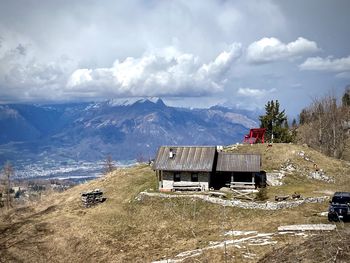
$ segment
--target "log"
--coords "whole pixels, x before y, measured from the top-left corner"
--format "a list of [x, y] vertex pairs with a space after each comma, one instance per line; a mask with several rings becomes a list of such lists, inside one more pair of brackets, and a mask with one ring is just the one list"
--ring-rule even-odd
[[279, 202], [280, 201], [285, 201], [289, 199], [289, 195], [285, 195], [287, 196], [275, 196], [275, 201]]

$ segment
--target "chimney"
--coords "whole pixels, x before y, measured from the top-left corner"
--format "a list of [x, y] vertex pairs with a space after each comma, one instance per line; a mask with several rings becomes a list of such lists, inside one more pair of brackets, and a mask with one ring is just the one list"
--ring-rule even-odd
[[170, 147], [169, 154], [169, 158], [172, 159], [175, 157], [176, 152], [171, 148]]

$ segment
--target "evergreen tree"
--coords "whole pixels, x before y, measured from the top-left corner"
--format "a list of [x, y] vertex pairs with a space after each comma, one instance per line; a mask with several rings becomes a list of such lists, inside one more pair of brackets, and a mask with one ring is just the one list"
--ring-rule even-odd
[[306, 124], [309, 120], [309, 114], [307, 110], [308, 109], [302, 109], [301, 113], [299, 115], [299, 124], [301, 125]]
[[350, 85], [348, 85], [345, 90], [344, 94], [342, 98], [342, 105], [344, 106], [348, 106], [346, 107], [350, 106]]
[[280, 111], [280, 105], [277, 99], [276, 101], [270, 100], [272, 101], [268, 101], [265, 107], [266, 114], [259, 117], [260, 123], [261, 121], [260, 128], [266, 128], [266, 136], [270, 141], [277, 142], [291, 142], [292, 138], [289, 132], [287, 117], [285, 114], [285, 110]]

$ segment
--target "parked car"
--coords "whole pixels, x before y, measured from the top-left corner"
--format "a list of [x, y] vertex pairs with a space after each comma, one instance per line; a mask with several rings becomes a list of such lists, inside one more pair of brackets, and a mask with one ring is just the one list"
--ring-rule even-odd
[[328, 220], [331, 221], [338, 221], [343, 220], [341, 221], [346, 221], [350, 219], [350, 192], [336, 192], [332, 198], [330, 202], [330, 204], [328, 214]]

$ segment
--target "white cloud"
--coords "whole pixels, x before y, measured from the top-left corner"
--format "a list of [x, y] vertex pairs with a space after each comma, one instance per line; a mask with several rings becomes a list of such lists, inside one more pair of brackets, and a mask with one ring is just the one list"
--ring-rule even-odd
[[348, 72], [343, 72], [336, 74], [336, 78], [341, 79], [350, 79], [350, 71], [346, 71]]
[[[319, 45], [324, 48], [324, 58], [333, 53], [348, 54], [349, 33], [347, 8], [350, 4], [328, 3], [317, 3], [317, 9], [311, 4], [307, 6], [301, 1], [254, 0], [246, 1], [199, 0], [157, 1], [122, 0], [88, 1], [77, 0], [73, 1], [30, 1], [30, 5], [24, 5], [22, 0], [10, 0], [0, 6], [0, 100], [16, 102], [23, 101], [37, 102], [63, 100], [85, 100], [106, 99], [124, 94], [171, 96], [179, 95], [177, 103], [186, 100], [191, 106], [206, 98], [206, 103], [224, 98], [236, 103], [251, 105], [264, 105], [266, 99], [278, 98], [294, 109], [307, 104], [311, 94], [324, 92], [331, 87], [342, 87], [348, 84], [348, 72], [335, 72], [336, 78], [320, 71], [309, 75], [294, 68], [296, 63], [301, 64], [308, 57], [316, 57]], [[237, 95], [238, 87], [284, 88], [262, 97]], [[243, 56], [237, 58], [240, 52], [231, 52], [226, 43], [243, 42]], [[304, 88], [297, 93], [288, 84], [300, 82]], [[209, 96], [200, 98], [182, 97], [206, 94]], [[253, 63], [269, 63], [257, 68]], [[169, 49], [157, 50], [168, 46], [175, 46]], [[327, 19], [313, 19], [327, 15]], [[60, 59], [65, 54], [70, 60]], [[304, 60], [297, 61], [302, 56]]]
[[342, 58], [335, 59], [337, 58], [327, 57], [328, 58], [315, 57], [309, 58], [303, 63], [299, 66], [301, 70], [309, 70], [320, 71], [341, 72], [350, 71], [350, 56]]
[[311, 41], [304, 38], [300, 37], [296, 40], [287, 44], [283, 43], [278, 39], [273, 37], [269, 38], [266, 37], [261, 39], [250, 44], [247, 50], [247, 58], [250, 63], [267, 63], [289, 58], [292, 58], [300, 56], [304, 54], [311, 53], [319, 51], [319, 49], [316, 42]]
[[270, 93], [272, 93], [276, 91], [277, 90], [273, 88], [269, 90], [264, 89], [260, 89], [244, 88], [239, 88], [237, 92], [237, 94], [242, 95], [240, 96], [251, 97], [262, 97]]
[[63, 56], [56, 58], [52, 57], [46, 60], [44, 59], [39, 60], [37, 57], [37, 51], [31, 43], [15, 43], [3, 40], [1, 43], [0, 52], [0, 96], [5, 100], [12, 101], [14, 97], [23, 101], [32, 101], [41, 100], [60, 99], [60, 94], [62, 86], [66, 81], [68, 75], [76, 65], [72, 60], [67, 57]]
[[69, 78], [67, 85], [67, 91], [74, 92], [79, 92], [90, 91], [94, 89], [101, 94], [110, 94], [124, 96], [201, 96], [222, 91], [227, 73], [236, 59], [241, 55], [241, 44], [235, 43], [231, 45], [229, 50], [221, 52], [214, 60], [206, 64], [200, 62], [200, 58], [190, 54], [180, 52], [175, 47], [170, 47], [160, 50], [155, 50], [145, 54], [139, 58], [129, 57], [122, 61], [116, 60], [111, 68], [79, 69], [73, 72]]

